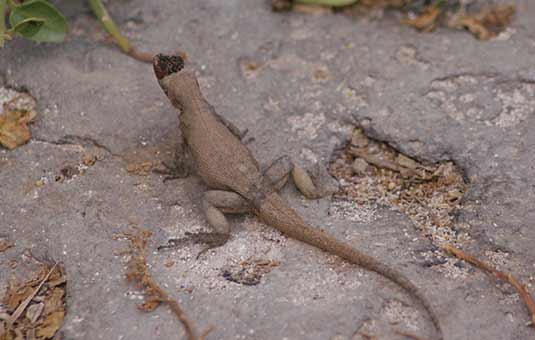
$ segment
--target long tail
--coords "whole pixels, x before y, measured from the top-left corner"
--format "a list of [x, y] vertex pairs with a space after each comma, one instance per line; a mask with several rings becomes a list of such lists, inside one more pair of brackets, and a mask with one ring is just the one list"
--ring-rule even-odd
[[437, 330], [439, 340], [443, 338], [442, 332], [438, 318], [427, 299], [423, 295], [418, 287], [416, 286], [403, 274], [341, 241], [326, 232], [308, 225], [296, 211], [291, 208], [278, 194], [273, 193], [268, 196], [257, 209], [258, 216], [267, 224], [274, 227], [283, 233], [290, 237], [321, 249], [329, 253], [334, 254], [346, 260], [351, 263], [364, 267], [377, 273], [389, 279], [403, 288], [412, 296], [416, 298], [427, 311], [433, 323]]

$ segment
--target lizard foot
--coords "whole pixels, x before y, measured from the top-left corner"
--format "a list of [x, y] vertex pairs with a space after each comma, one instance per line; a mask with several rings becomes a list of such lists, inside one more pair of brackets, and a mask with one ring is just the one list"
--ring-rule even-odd
[[158, 247], [158, 251], [166, 249], [175, 249], [180, 248], [189, 243], [199, 244], [203, 244], [206, 246], [197, 254], [196, 259], [211, 249], [216, 248], [222, 246], [229, 240], [230, 236], [229, 234], [213, 232], [200, 232], [196, 233], [186, 232], [185, 237], [176, 239], [169, 239], [167, 245], [163, 245]]
[[166, 162], [161, 162], [165, 169], [154, 169], [153, 172], [158, 174], [165, 175], [163, 181], [165, 182], [171, 180], [181, 179], [185, 178], [189, 176], [189, 168], [180, 163], [175, 161], [174, 164], [171, 165]]

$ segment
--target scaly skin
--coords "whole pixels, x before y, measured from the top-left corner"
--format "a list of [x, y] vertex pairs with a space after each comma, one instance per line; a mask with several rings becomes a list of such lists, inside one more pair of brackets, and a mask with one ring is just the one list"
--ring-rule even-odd
[[[273, 181], [262, 173], [257, 162], [250, 151], [230, 129], [223, 122], [203, 96], [194, 73], [188, 70], [183, 70], [183, 59], [159, 55], [154, 58], [154, 69], [160, 85], [174, 106], [180, 110], [180, 125], [186, 146], [193, 161], [194, 171], [210, 188], [238, 194], [232, 208], [226, 208], [221, 204], [217, 208], [225, 212], [235, 212], [252, 211], [265, 223], [277, 229], [288, 236], [338, 256], [350, 262], [376, 272], [401, 286], [420, 302], [427, 311], [438, 332], [438, 339], [443, 339], [438, 319], [430, 305], [417, 287], [401, 273], [317, 228], [309, 226], [296, 211], [292, 209], [278, 193]], [[210, 224], [225, 224], [218, 215], [212, 219], [209, 211], [213, 206], [208, 205], [205, 211]], [[245, 207], [236, 208], [237, 203]]]

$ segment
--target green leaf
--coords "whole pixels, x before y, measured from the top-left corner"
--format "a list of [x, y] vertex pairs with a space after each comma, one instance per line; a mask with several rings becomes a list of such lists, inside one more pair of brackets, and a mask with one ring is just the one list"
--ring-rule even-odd
[[17, 33], [29, 39], [39, 32], [45, 22], [45, 20], [37, 18], [28, 18], [18, 22], [16, 26], [12, 27], [8, 32], [10, 35], [12, 32]]
[[[64, 16], [52, 5], [46, 1], [42, 0], [31, 0], [23, 3], [12, 9], [9, 20], [12, 28], [15, 32], [28, 39], [41, 42], [62, 42], [65, 38], [68, 28], [67, 22]], [[19, 24], [22, 25], [20, 29], [15, 29]]]

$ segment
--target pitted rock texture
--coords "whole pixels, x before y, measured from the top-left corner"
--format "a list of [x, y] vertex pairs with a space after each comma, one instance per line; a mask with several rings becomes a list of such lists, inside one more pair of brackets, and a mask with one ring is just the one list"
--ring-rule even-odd
[[[67, 316], [62, 331], [66, 339], [180, 339], [184, 330], [164, 307], [149, 315], [138, 311], [139, 293], [125, 282], [125, 258], [114, 254], [125, 246], [112, 236], [134, 224], [155, 232], [149, 257], [152, 273], [199, 326], [216, 326], [208, 339], [361, 339], [360, 330], [383, 339], [404, 339], [394, 331], [403, 330], [431, 339], [433, 328], [423, 312], [399, 288], [376, 275], [288, 239], [248, 217], [235, 217], [231, 242], [196, 261], [196, 246], [160, 253], [154, 250], [170, 238], [207, 227], [198, 204], [204, 188], [196, 178], [163, 182], [163, 176], [151, 173], [142, 177], [126, 170], [132, 161], [172, 160], [177, 139], [177, 116], [156, 83], [152, 67], [125, 56], [105, 40], [105, 35], [82, 2], [57, 2], [66, 9], [73, 30], [64, 45], [39, 44], [16, 38], [0, 51], [0, 86], [27, 90], [36, 98], [38, 115], [32, 128], [32, 142], [13, 151], [0, 150], [0, 234], [15, 242], [15, 246], [0, 254], [0, 287], [4, 288], [10, 275], [33, 264], [23, 250], [64, 262], [67, 275]], [[535, 176], [535, 121], [533, 107], [535, 5], [518, 0], [518, 13], [507, 38], [480, 43], [467, 33], [442, 29], [426, 35], [400, 25], [396, 13], [388, 13], [380, 20], [350, 18], [338, 15], [273, 14], [266, 1], [135, 0], [106, 3], [123, 31], [143, 50], [167, 53], [178, 49], [186, 51], [207, 97], [217, 111], [255, 138], [248, 145], [264, 165], [284, 152], [305, 165], [317, 161], [326, 165], [334, 150], [344, 145], [356, 123], [362, 126], [368, 134], [421, 161], [453, 161], [463, 169], [470, 184], [462, 210], [456, 213], [456, 220], [465, 224], [472, 241], [466, 245], [469, 251], [515, 275], [533, 291], [535, 254]], [[447, 273], [429, 269], [434, 250], [406, 216], [380, 206], [376, 209], [353, 207], [338, 214], [340, 202], [303, 200], [291, 186], [282, 193], [308, 220], [395, 266], [412, 278], [439, 311], [446, 340], [533, 339], [534, 329], [525, 326], [529, 315], [513, 290], [455, 260]], [[255, 257], [281, 263], [252, 287], [228, 281], [220, 274], [222, 268]], [[82, 172], [60, 182], [55, 179], [66, 166], [79, 167], [87, 152], [96, 148], [104, 157]]]

